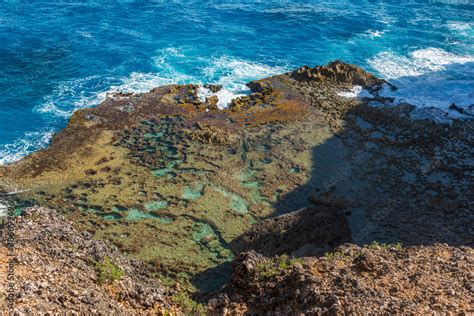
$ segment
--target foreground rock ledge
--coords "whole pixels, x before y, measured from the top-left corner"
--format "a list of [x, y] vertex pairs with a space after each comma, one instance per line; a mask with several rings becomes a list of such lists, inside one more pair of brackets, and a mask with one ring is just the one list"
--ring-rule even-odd
[[231, 281], [217, 297], [209, 301], [209, 310], [211, 315], [233, 315], [237, 314], [262, 315], [349, 315], [372, 314], [445, 314], [468, 315], [474, 312], [473, 303], [474, 290], [472, 271], [474, 264], [474, 250], [469, 247], [451, 247], [445, 244], [404, 248], [394, 245], [373, 245], [363, 248], [345, 243], [326, 256], [318, 258], [312, 257], [299, 261], [291, 260], [285, 257], [267, 258], [252, 251], [241, 254], [234, 262], [234, 273]]
[[[160, 313], [174, 309], [168, 303], [167, 292], [157, 281], [151, 278], [143, 263], [125, 258], [116, 248], [91, 238], [89, 233], [76, 231], [70, 222], [53, 210], [39, 207], [32, 207], [24, 210], [22, 215], [15, 219], [15, 263], [14, 267], [15, 279], [15, 310], [22, 313], [57, 313], [66, 311], [79, 313], [124, 314]], [[96, 266], [96, 262], [102, 262], [109, 259], [124, 274], [112, 283], [101, 284]], [[8, 250], [2, 245], [0, 253], [2, 260], [0, 279], [0, 309], [6, 311], [7, 307], [5, 296], [6, 272], [6, 261], [12, 257], [7, 256]], [[7, 239], [7, 229], [2, 229], [2, 241]]]

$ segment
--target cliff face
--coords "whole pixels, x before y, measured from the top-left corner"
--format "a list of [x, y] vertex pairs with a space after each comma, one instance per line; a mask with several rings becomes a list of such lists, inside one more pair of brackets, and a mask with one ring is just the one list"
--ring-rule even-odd
[[[445, 248], [454, 253], [473, 246], [472, 163], [474, 126], [471, 121], [454, 121], [450, 124], [437, 124], [428, 120], [415, 120], [410, 117], [413, 107], [408, 104], [393, 105], [390, 100], [377, 95], [381, 86], [388, 83], [353, 65], [335, 61], [326, 66], [303, 67], [292, 72], [250, 82], [251, 94], [234, 100], [225, 111], [216, 108], [216, 96], [202, 100], [196, 85], [171, 85], [156, 88], [145, 94], [113, 94], [96, 108], [80, 110], [71, 117], [68, 127], [56, 135], [49, 147], [11, 165], [0, 167], [0, 190], [27, 190], [14, 199], [18, 207], [37, 205], [59, 210], [83, 235], [116, 247], [118, 251], [146, 264], [149, 272], [174, 284], [174, 288], [195, 291], [216, 291], [228, 279], [221, 273], [240, 253], [254, 250], [270, 257], [287, 255], [317, 257], [348, 241], [361, 245], [375, 241], [413, 246], [426, 256], [431, 244], [446, 243], [455, 248]], [[232, 296], [231, 300], [247, 305], [247, 309], [259, 311], [259, 306], [274, 308], [254, 300], [254, 295], [267, 295], [259, 290], [243, 297]], [[364, 98], [349, 98], [343, 94], [357, 85], [369, 91]], [[279, 302], [286, 294], [278, 292], [267, 292]], [[290, 288], [289, 297], [299, 297], [298, 290]], [[311, 306], [322, 308], [316, 295]], [[294, 264], [289, 258], [283, 257], [283, 266]], [[445, 282], [462, 282], [454, 276]], [[472, 268], [472, 261], [466, 261], [466, 266]], [[234, 281], [228, 288], [239, 287]], [[375, 251], [374, 257], [385, 255]]]

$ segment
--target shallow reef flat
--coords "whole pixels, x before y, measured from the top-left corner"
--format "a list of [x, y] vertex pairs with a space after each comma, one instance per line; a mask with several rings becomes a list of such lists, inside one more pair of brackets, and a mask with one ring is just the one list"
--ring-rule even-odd
[[277, 92], [255, 94], [225, 111], [218, 110], [211, 99], [201, 103], [197, 94], [197, 85], [182, 86], [172, 85], [158, 88], [143, 95], [112, 95], [97, 108], [78, 111], [73, 115], [67, 128], [56, 135], [50, 147], [3, 169], [1, 179], [3, 184], [29, 190], [21, 199], [20, 204], [39, 204], [63, 211], [80, 227], [94, 233], [96, 237], [110, 240], [128, 254], [151, 262], [161, 268], [194, 273], [233, 259], [228, 243], [248, 229], [252, 224], [274, 213], [276, 203], [281, 196], [306, 182], [312, 164], [311, 149], [330, 137], [331, 133], [320, 112], [290, 90], [293, 94]]
[[[351, 240], [360, 244], [376, 240], [409, 244], [447, 242], [472, 246], [472, 202], [468, 199], [472, 188], [472, 144], [473, 127], [470, 121], [455, 121], [451, 124], [436, 124], [427, 120], [414, 121], [409, 115], [413, 107], [407, 104], [393, 105], [377, 93], [385, 82], [355, 66], [336, 61], [320, 68], [303, 67], [289, 73], [250, 82], [251, 94], [234, 100], [226, 110], [218, 110], [216, 96], [201, 100], [196, 85], [171, 85], [159, 87], [143, 94], [112, 94], [99, 107], [76, 111], [65, 129], [57, 134], [49, 147], [10, 165], [0, 167], [0, 184], [3, 190], [29, 190], [15, 201], [21, 207], [36, 204], [58, 210], [74, 222], [78, 229], [90, 231], [96, 238], [110, 241], [128, 255], [146, 261], [150, 269], [160, 275], [175, 276], [183, 272], [190, 278], [232, 261], [236, 255], [229, 245], [257, 222], [325, 201], [333, 201], [338, 206], [327, 209], [345, 214], [352, 234], [340, 240]], [[348, 98], [339, 94], [359, 85], [373, 94], [370, 98]], [[327, 247], [338, 246], [331, 240], [326, 240]]]

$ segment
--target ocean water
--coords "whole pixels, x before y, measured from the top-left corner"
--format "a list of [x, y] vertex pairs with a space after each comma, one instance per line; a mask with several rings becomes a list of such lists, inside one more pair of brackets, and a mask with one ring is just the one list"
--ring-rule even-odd
[[[55, 132], [66, 126], [68, 119], [75, 109], [95, 106], [111, 91], [144, 92], [156, 86], [171, 83], [220, 83], [226, 88], [219, 95], [222, 108], [235, 96], [247, 93], [245, 82], [293, 69], [301, 65], [315, 65], [338, 59], [357, 64], [392, 82], [400, 88], [395, 92], [385, 91], [399, 102], [412, 102], [421, 110], [435, 108], [434, 115], [467, 117], [449, 109], [451, 102], [467, 109], [474, 103], [474, 0], [366, 1], [335, 0], [331, 1], [128, 1], [77, 2], [73, 1], [36, 2], [24, 1], [0, 1], [0, 164], [9, 163], [47, 145]], [[347, 97], [355, 97], [364, 91], [340, 92]]]

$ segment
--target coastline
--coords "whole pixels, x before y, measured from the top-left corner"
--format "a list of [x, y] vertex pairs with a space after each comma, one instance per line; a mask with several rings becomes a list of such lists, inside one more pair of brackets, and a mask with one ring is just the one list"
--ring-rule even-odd
[[[384, 102], [384, 97], [377, 95], [385, 81], [374, 77], [356, 66], [336, 62], [320, 67], [302, 67], [292, 72], [254, 81], [248, 84], [253, 93], [232, 101], [228, 109], [217, 109], [217, 98], [200, 99], [197, 85], [166, 85], [142, 94], [117, 94], [110, 96], [97, 107], [75, 111], [67, 127], [55, 135], [50, 146], [10, 165], [0, 166], [0, 182], [6, 191], [12, 188], [31, 190], [15, 201], [22, 207], [36, 204], [58, 210], [73, 222], [78, 231], [89, 231], [94, 237], [115, 245], [123, 252], [154, 267], [154, 272], [172, 280], [185, 271], [184, 287], [192, 291], [213, 292], [228, 280], [229, 275], [215, 283], [207, 273], [218, 267], [228, 266], [241, 251], [275, 246], [277, 250], [268, 255], [279, 255], [278, 241], [267, 237], [279, 225], [271, 224], [259, 231], [258, 224], [299, 209], [324, 205], [330, 214], [342, 214], [351, 231], [341, 233], [339, 224], [316, 225], [326, 239], [306, 240], [307, 235], [296, 238], [301, 230], [305, 230], [304, 211], [291, 220], [304, 226], [287, 225], [288, 237], [296, 243], [283, 251], [290, 255], [307, 254], [319, 256], [350, 240], [360, 246], [376, 241], [414, 246], [447, 243], [451, 246], [473, 246], [472, 234], [467, 229], [474, 219], [469, 195], [471, 168], [473, 126], [471, 121], [455, 120], [450, 124], [411, 119], [409, 114], [414, 108], [408, 104], [380, 107], [369, 106], [369, 101]], [[345, 98], [339, 92], [350, 90], [358, 85], [375, 93], [372, 98]], [[246, 246], [234, 247], [236, 238], [240, 238]]]

